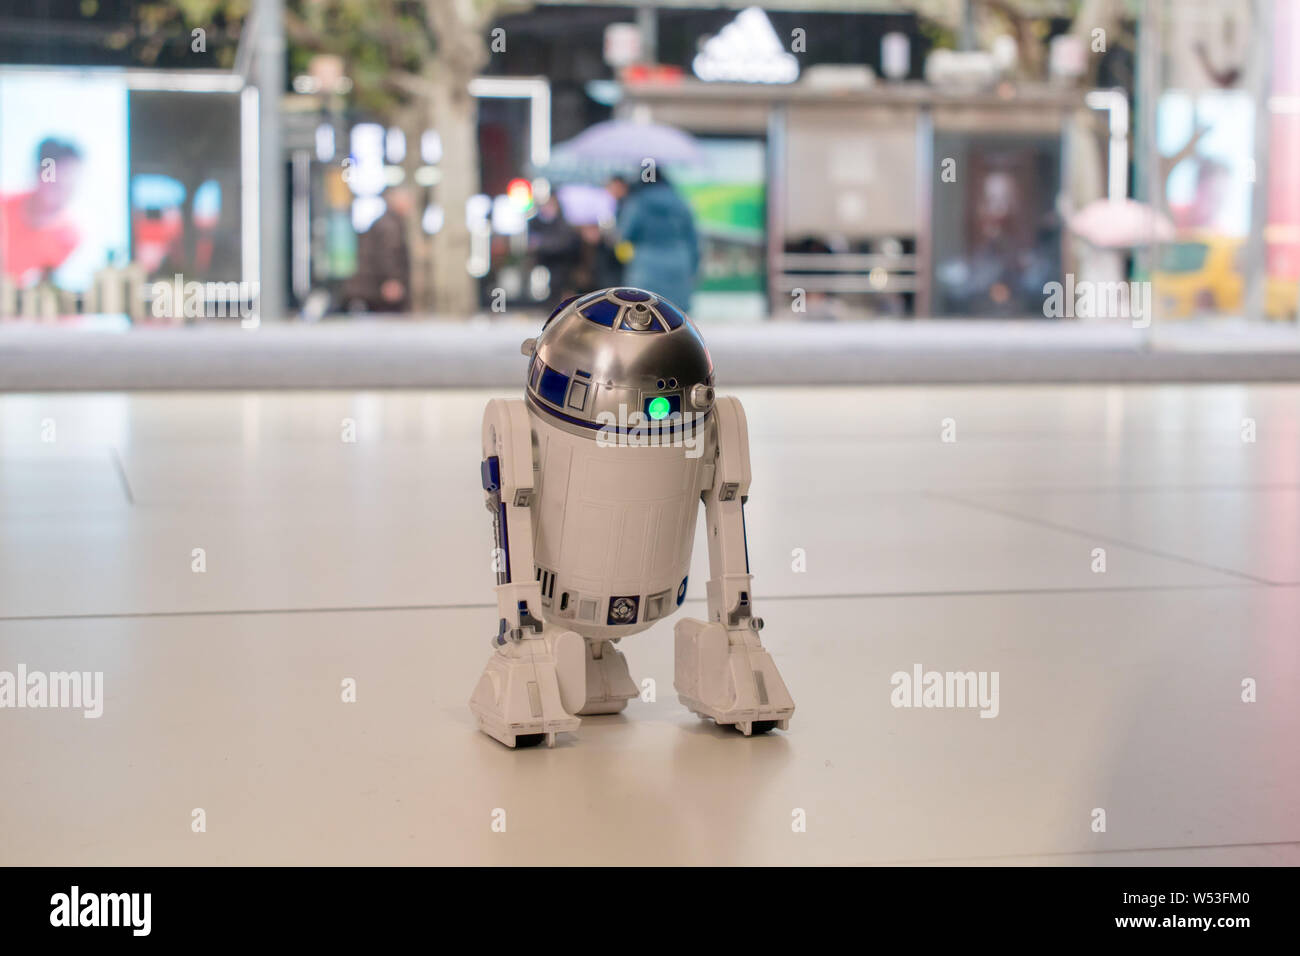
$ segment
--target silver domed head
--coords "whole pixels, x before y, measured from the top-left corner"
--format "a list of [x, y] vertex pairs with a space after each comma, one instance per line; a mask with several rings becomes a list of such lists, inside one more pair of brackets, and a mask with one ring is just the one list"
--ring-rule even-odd
[[638, 419], [648, 424], [701, 420], [713, 407], [713, 364], [702, 338], [688, 318], [668, 301], [641, 289], [618, 287], [567, 299], [548, 319], [532, 348], [527, 383], [527, 396], [530, 407], [567, 431], [590, 435], [614, 422], [635, 425]]

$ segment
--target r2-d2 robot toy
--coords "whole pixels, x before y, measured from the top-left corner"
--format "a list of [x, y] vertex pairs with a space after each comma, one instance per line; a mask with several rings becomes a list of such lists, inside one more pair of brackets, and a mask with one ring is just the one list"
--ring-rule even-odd
[[554, 742], [558, 733], [576, 731], [582, 716], [618, 713], [640, 692], [616, 643], [673, 614], [685, 600], [700, 499], [704, 504], [709, 552], [708, 620], [684, 619], [675, 624], [675, 686], [681, 702], [693, 712], [750, 735], [788, 727], [795, 705], [771, 657], [759, 641], [763, 621], [754, 614], [744, 514], [751, 479], [746, 418], [739, 400], [714, 394], [712, 360], [696, 327], [673, 304], [641, 289], [615, 287], [564, 302], [521, 351], [530, 358], [525, 398], [489, 401], [482, 426], [482, 481], [496, 537], [498, 622], [491, 656], [469, 703], [481, 730], [510, 747]]

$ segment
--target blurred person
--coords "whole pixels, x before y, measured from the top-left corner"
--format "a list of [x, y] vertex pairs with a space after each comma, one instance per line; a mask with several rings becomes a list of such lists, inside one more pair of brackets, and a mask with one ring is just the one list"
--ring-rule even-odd
[[575, 288], [573, 274], [580, 258], [581, 239], [577, 230], [567, 221], [557, 197], [552, 193], [540, 205], [529, 225], [529, 246], [535, 265], [545, 268], [548, 272], [550, 294], [545, 306], [549, 312], [562, 300], [582, 290]]
[[577, 261], [571, 275], [574, 294], [623, 285], [623, 267], [618, 259], [613, 246], [607, 239], [604, 231], [596, 224], [580, 226], [579, 233], [581, 244]]
[[623, 203], [630, 191], [629, 181], [623, 177], [615, 175], [611, 177], [607, 182], [605, 187], [607, 192], [614, 198], [616, 212], [621, 209]]
[[0, 198], [0, 269], [20, 288], [30, 287], [45, 279], [67, 259], [81, 242], [81, 231], [71, 217], [69, 209], [79, 181], [83, 155], [75, 144], [47, 137], [37, 147], [36, 184], [32, 190]]
[[694, 218], [690, 209], [663, 172], [659, 171], [656, 180], [629, 187], [623, 180], [612, 180], [611, 185], [621, 182], [626, 189], [618, 210], [618, 232], [621, 242], [620, 259], [625, 265], [624, 280], [630, 286], [645, 289], [665, 298], [683, 310], [689, 311], [700, 254]]
[[627, 243], [620, 241], [618, 234], [618, 222], [623, 210], [625, 201], [631, 190], [630, 180], [615, 174], [605, 184], [605, 191], [613, 198], [613, 220], [608, 222], [601, 221], [602, 232], [610, 246], [614, 249], [620, 272], [622, 274], [625, 262], [630, 258], [630, 249]]
[[411, 267], [406, 225], [415, 213], [415, 200], [409, 189], [391, 187], [383, 194], [386, 210], [357, 241], [357, 270], [344, 286], [344, 298], [350, 308], [360, 307], [367, 311], [397, 313], [409, 311], [411, 307], [410, 288]]

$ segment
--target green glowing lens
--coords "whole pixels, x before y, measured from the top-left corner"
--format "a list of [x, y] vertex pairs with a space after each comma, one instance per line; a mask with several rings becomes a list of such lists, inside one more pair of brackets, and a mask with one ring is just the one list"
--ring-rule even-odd
[[662, 396], [658, 396], [650, 400], [647, 406], [647, 410], [649, 417], [653, 420], [661, 420], [665, 418], [669, 415], [671, 409], [671, 405], [668, 399]]

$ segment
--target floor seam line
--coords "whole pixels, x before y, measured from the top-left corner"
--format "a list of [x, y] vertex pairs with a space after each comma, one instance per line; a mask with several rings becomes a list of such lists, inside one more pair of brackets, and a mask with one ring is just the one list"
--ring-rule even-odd
[[[824, 600], [828, 601], [1052, 595], [1074, 595], [1184, 591], [1231, 591], [1276, 588], [1297, 588], [1300, 584], [1264, 584], [1244, 582], [1239, 584], [1197, 585], [1193, 584], [1017, 589], [990, 589], [910, 592], [848, 593], [758, 596], [755, 600], [774, 602]], [[410, 605], [350, 606], [179, 611], [99, 612], [0, 616], [0, 624], [36, 621], [125, 619], [134, 618], [168, 618], [297, 614], [373, 613], [412, 611], [477, 610], [496, 608], [496, 603]], [[687, 598], [685, 604], [705, 604], [705, 598]]]
[[903, 858], [863, 861], [864, 865], [905, 864], [921, 865], [948, 862], [966, 862], [1001, 859], [1029, 859], [1039, 857], [1070, 857], [1094, 855], [1110, 855], [1124, 853], [1159, 852], [1171, 852], [1258, 847], [1283, 847], [1300, 845], [1300, 840], [1279, 840], [1233, 843], [1121, 848], [1104, 848], [1092, 850], [1073, 850], [1040, 852], [1028, 851], [1020, 853], [918, 858]]
[[1276, 586], [1280, 582], [1275, 582], [1233, 569], [1220, 567], [1180, 555], [1161, 551], [1102, 533], [1096, 533], [1014, 512], [966, 499], [950, 493], [937, 493], [930, 496], [1036, 526], [1081, 537], [1088, 537], [1115, 546], [1123, 547], [1136, 552], [1239, 578], [1263, 586]]
[[135, 506], [135, 501], [128, 477], [116, 446], [109, 445], [109, 450], [111, 459], [122, 490], [129, 504]]

